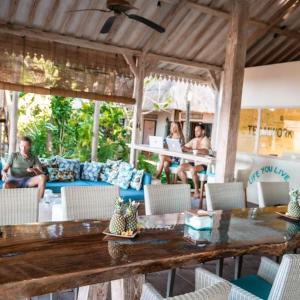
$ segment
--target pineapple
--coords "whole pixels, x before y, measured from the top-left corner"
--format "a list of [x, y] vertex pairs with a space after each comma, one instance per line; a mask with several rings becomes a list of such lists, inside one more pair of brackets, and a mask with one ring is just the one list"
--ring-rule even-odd
[[119, 196], [116, 200], [115, 204], [115, 208], [114, 213], [110, 221], [109, 227], [109, 231], [114, 234], [121, 235], [121, 234], [125, 229], [125, 225], [126, 225], [125, 221], [124, 212], [124, 203], [123, 201]]
[[125, 218], [126, 222], [126, 231], [130, 231], [135, 232], [137, 229], [137, 215], [136, 217], [137, 209], [137, 205], [134, 201], [132, 202], [130, 201], [128, 206], [126, 210], [126, 214]]
[[288, 205], [288, 207], [287, 214], [293, 217], [300, 218], [300, 207], [298, 201], [298, 194], [299, 196], [298, 190], [292, 190], [290, 193], [290, 201]]

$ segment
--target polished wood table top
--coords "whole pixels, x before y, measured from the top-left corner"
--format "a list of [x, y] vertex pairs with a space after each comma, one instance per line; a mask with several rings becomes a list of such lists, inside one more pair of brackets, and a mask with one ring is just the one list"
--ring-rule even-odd
[[286, 211], [286, 207], [264, 208], [240, 209], [227, 212], [218, 211], [213, 214], [214, 224], [208, 239], [208, 244], [195, 245], [184, 238], [186, 228], [183, 214], [175, 214], [156, 216], [139, 216], [140, 225], [144, 227], [135, 239], [110, 238], [101, 234], [108, 227], [108, 221], [93, 220], [62, 222], [42, 223], [1, 227], [2, 235], [0, 239], [0, 299], [19, 299], [70, 288], [132, 276], [189, 264], [211, 260], [222, 257], [237, 256], [250, 253], [281, 255], [286, 251], [300, 246], [300, 223], [291, 223], [275, 214], [275, 211]]

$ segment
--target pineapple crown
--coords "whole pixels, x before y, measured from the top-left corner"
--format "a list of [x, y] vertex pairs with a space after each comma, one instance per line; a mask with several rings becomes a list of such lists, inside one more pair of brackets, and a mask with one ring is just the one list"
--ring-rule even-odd
[[115, 201], [115, 211], [118, 212], [122, 212], [124, 209], [124, 201], [121, 197], [117, 197]]
[[290, 197], [293, 199], [298, 199], [299, 197], [299, 190], [297, 189], [291, 189], [289, 193]]
[[134, 201], [129, 200], [129, 202], [127, 206], [126, 213], [132, 215], [130, 214], [135, 214], [137, 210], [138, 206], [138, 205], [139, 204]]

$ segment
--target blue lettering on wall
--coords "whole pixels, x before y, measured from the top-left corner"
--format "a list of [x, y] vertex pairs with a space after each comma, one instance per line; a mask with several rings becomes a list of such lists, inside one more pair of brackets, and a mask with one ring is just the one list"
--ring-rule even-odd
[[281, 177], [284, 181], [288, 182], [290, 178], [289, 174], [284, 170], [276, 166], [275, 167], [271, 166], [264, 166], [259, 169], [255, 171], [249, 176], [248, 183], [251, 184], [258, 180], [258, 178], [262, 176], [264, 174], [270, 174], [272, 173], [277, 175]]

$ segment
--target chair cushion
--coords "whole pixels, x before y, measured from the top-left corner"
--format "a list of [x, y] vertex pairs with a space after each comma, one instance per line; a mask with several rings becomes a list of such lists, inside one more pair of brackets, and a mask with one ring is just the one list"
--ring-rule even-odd
[[256, 275], [247, 275], [249, 276], [242, 277], [236, 280], [231, 281], [233, 284], [245, 290], [262, 299], [268, 299], [272, 286], [270, 283], [260, 277]]
[[50, 167], [48, 168], [49, 178], [49, 182], [60, 181], [74, 181], [74, 169], [68, 169], [54, 168]]

